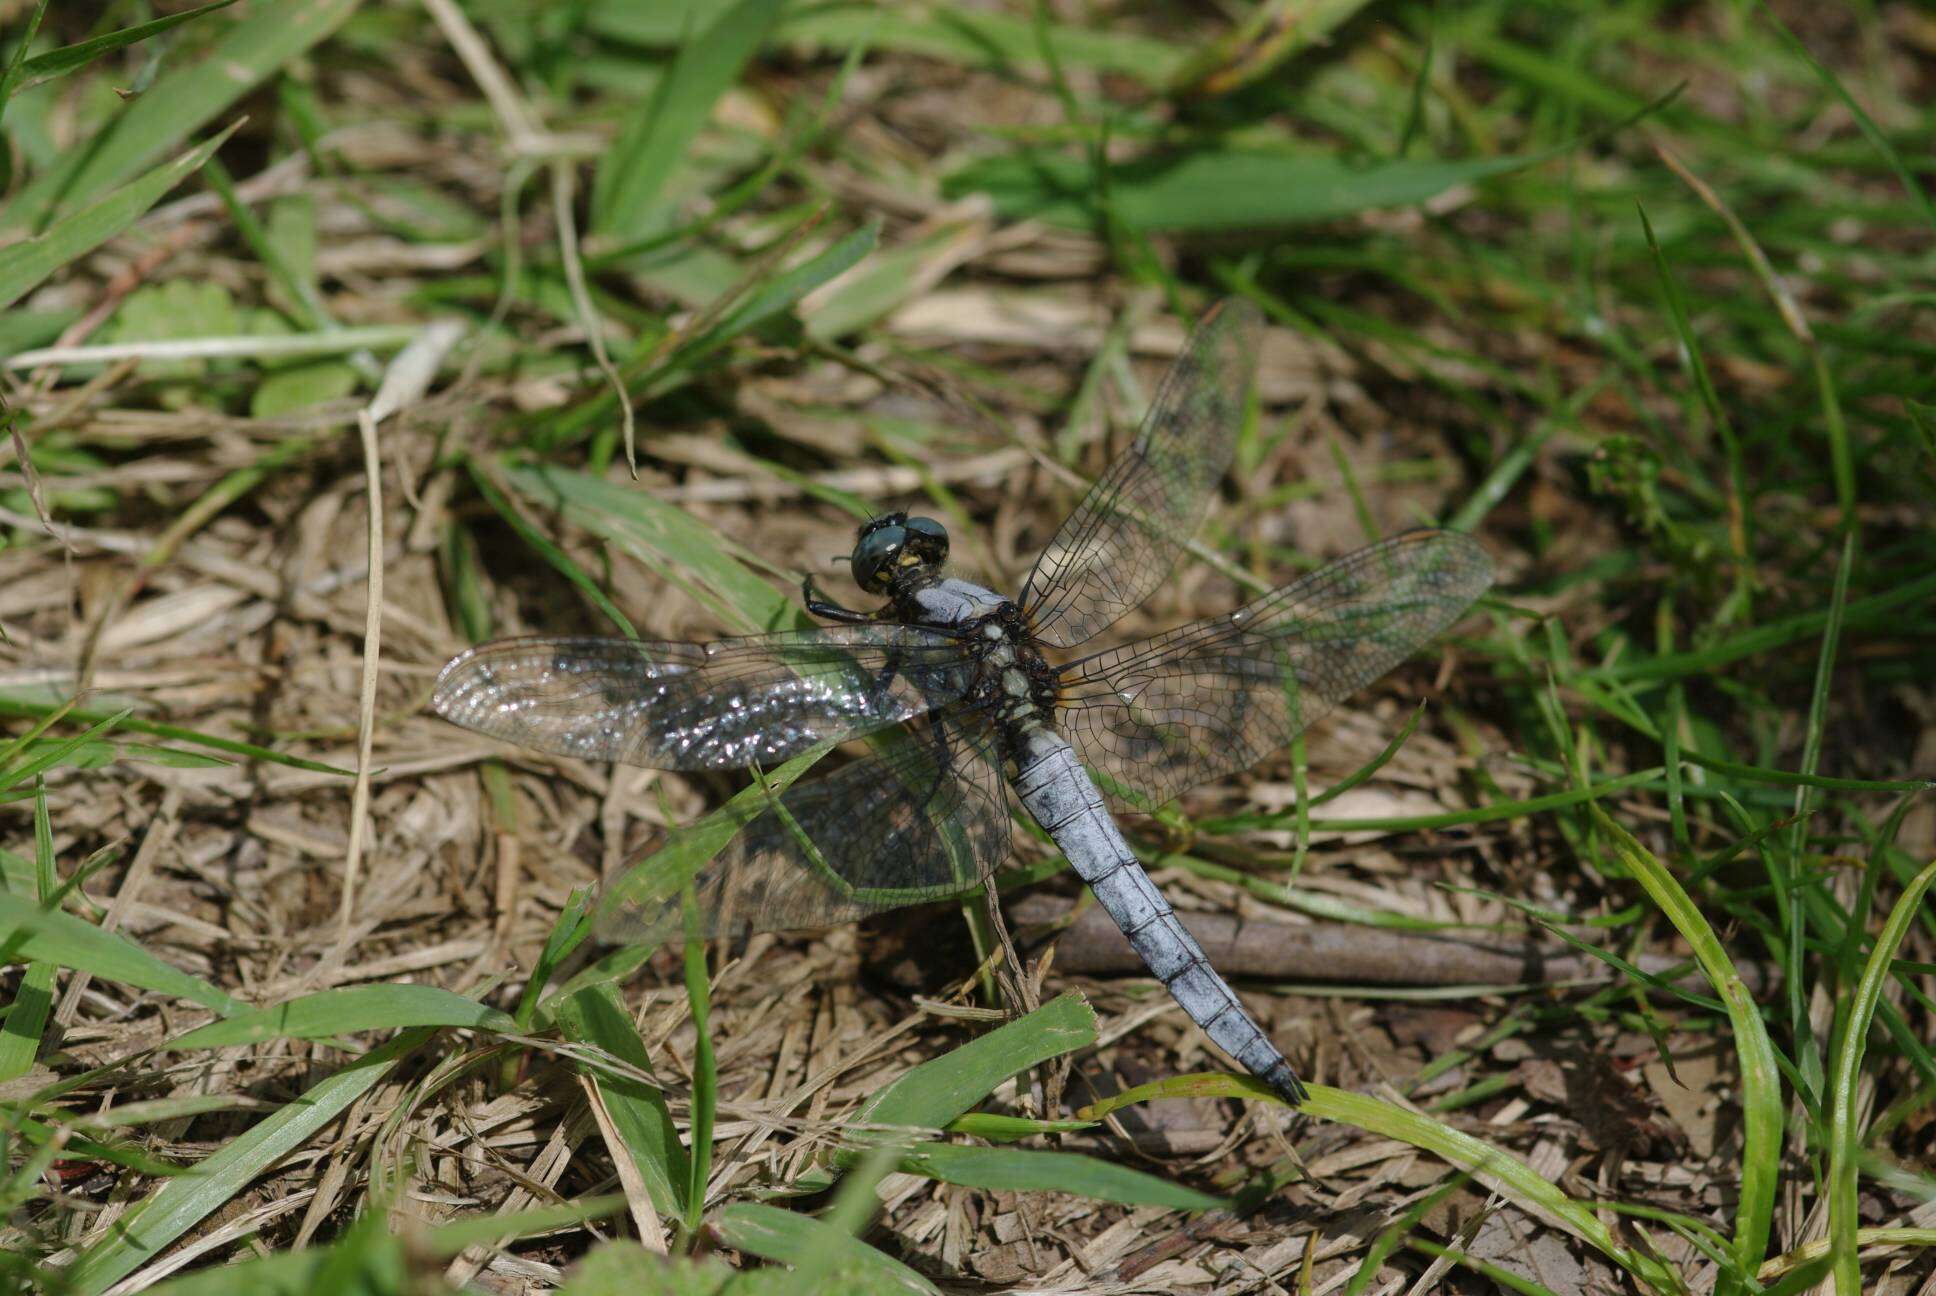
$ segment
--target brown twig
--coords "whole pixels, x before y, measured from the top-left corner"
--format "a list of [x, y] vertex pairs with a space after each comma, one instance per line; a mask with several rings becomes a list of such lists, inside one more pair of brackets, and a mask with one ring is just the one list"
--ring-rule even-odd
[[[1589, 955], [1535, 939], [1487, 939], [1382, 929], [1338, 923], [1286, 924], [1216, 913], [1181, 914], [1185, 925], [1218, 969], [1230, 977], [1376, 986], [1532, 985], [1571, 981], [1605, 981], [1615, 975], [1612, 967]], [[1142, 975], [1145, 967], [1108, 914], [1092, 905], [1074, 918], [1057, 939], [1057, 964], [1062, 972], [1095, 976]], [[1019, 930], [1066, 919], [1073, 902], [1056, 897], [1031, 896], [1011, 909]], [[1644, 972], [1663, 975], [1687, 964], [1671, 955], [1643, 954], [1633, 960]], [[1748, 987], [1760, 995], [1773, 985], [1772, 971], [1762, 964], [1738, 963]], [[1704, 985], [1699, 971], [1689, 970], [1676, 982], [1686, 989]]]

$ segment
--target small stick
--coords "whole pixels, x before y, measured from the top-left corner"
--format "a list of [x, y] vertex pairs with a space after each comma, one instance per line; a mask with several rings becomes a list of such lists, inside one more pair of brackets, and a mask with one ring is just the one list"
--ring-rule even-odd
[[[1230, 977], [1398, 987], [1469, 985], [1503, 986], [1611, 979], [1614, 969], [1589, 955], [1537, 939], [1488, 939], [1384, 929], [1339, 923], [1287, 924], [1217, 913], [1178, 913], [1214, 965]], [[1144, 965], [1106, 912], [1092, 905], [1072, 921], [1057, 940], [1057, 966], [1062, 972], [1097, 976], [1146, 975]], [[1065, 919], [1073, 901], [1036, 895], [1011, 908], [1018, 929]], [[1671, 955], [1643, 954], [1632, 960], [1645, 972], [1661, 975], [1689, 962]], [[1759, 995], [1774, 981], [1765, 964], [1737, 963], [1747, 985]], [[1690, 969], [1676, 982], [1683, 988], [1706, 988], [1699, 969]]]

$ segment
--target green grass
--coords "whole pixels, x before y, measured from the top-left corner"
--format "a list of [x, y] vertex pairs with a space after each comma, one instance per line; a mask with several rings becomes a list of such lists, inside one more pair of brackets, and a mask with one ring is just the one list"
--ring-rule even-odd
[[[0, 1268], [5, 1291], [443, 1290], [493, 1264], [560, 1291], [931, 1291], [982, 1279], [999, 1218], [1029, 1219], [1026, 1278], [1047, 1275], [1112, 1222], [1146, 1222], [1102, 1267], [1173, 1238], [1195, 1212], [1234, 1212], [1178, 1258], [1219, 1274], [1317, 1226], [1374, 1143], [1397, 1139], [1444, 1167], [1426, 1195], [1382, 1183], [1364, 1245], [1272, 1280], [1376, 1290], [1442, 1265], [1439, 1290], [1554, 1290], [1458, 1229], [1496, 1192], [1518, 1236], [1559, 1240], [1601, 1286], [1650, 1291], [1873, 1290], [1888, 1262], [1925, 1282], [1936, 1253], [1908, 1213], [1936, 1189], [1924, 1150], [1936, 1101], [1928, 746], [1936, 652], [1936, 227], [1928, 57], [1890, 7], [1401, 5], [918, 5], [239, 2], [11, 6], [0, 52], [0, 240], [2, 801], [13, 808], [0, 879]], [[668, 842], [626, 885], [676, 891], [737, 823], [726, 784], [657, 782], [643, 795], [549, 765], [447, 758], [461, 740], [421, 718], [429, 670], [453, 647], [517, 627], [707, 637], [803, 624], [796, 592], [860, 509], [916, 501], [1007, 582], [1100, 465], [1103, 426], [1146, 400], [1139, 327], [1233, 292], [1253, 298], [1279, 331], [1272, 389], [1205, 540], [1220, 576], [1166, 603], [1209, 612], [1374, 535], [1435, 519], [1483, 538], [1505, 577], [1478, 614], [1385, 687], [1371, 748], [1341, 761], [1331, 732], [1137, 828], [1197, 897], [1405, 934], [1526, 932], [1597, 955], [1613, 980], [1572, 989], [1424, 987], [1471, 1026], [1457, 1041], [1363, 1050], [1332, 1035], [1410, 1022], [1398, 995], [1327, 984], [1290, 1040], [1329, 1069], [1291, 1138], [1341, 1166], [1309, 1189], [1270, 1132], [1275, 1100], [1142, 1010], [1145, 983], [1034, 984], [972, 906], [977, 968], [959, 969], [957, 1001], [999, 985], [1002, 1025], [937, 993], [924, 1009], [856, 974], [853, 939], [606, 953], [592, 939], [628, 892], [592, 893], [592, 860]], [[1532, 1160], [1538, 1137], [1590, 1159], [1589, 1113], [1534, 1084], [1526, 1056], [1639, 1076], [1649, 1061], [1713, 1074], [1709, 1198], [1664, 1173], [1693, 1153], [1636, 1145], [1557, 1179]], [[375, 701], [357, 715], [367, 568], [356, 412], [388, 388], [377, 415], [389, 584]], [[1188, 1097], [1258, 1126], [1204, 1162], [1131, 1153], [1107, 1124]], [[378, 735], [357, 922], [335, 922], [359, 719]], [[1075, 890], [1029, 838], [1003, 887]], [[1105, 1098], [1082, 1079], [1131, 1056], [1158, 1077]], [[1657, 954], [1684, 960], [1699, 986], [1640, 971]], [[1438, 807], [1353, 808], [1402, 790]]]

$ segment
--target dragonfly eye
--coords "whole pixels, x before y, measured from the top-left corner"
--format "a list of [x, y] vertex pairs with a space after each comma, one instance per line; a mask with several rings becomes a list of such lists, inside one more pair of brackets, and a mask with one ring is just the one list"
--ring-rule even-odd
[[923, 517], [910, 517], [905, 524], [908, 535], [908, 550], [926, 563], [938, 564], [946, 560], [949, 549], [949, 538], [945, 527], [934, 519]]
[[909, 542], [908, 528], [899, 524], [888, 524], [865, 532], [857, 544], [852, 557], [853, 572], [856, 583], [866, 592], [885, 593], [902, 550]]

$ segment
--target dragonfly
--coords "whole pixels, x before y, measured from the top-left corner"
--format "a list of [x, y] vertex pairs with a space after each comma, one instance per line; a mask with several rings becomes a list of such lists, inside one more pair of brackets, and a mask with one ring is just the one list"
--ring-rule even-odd
[[1011, 797], [1045, 833], [1173, 998], [1222, 1050], [1294, 1107], [1308, 1096], [1291, 1065], [1217, 971], [1141, 865], [1116, 816], [1153, 811], [1191, 788], [1249, 769], [1458, 620], [1493, 581], [1488, 552], [1467, 534], [1422, 528], [1375, 543], [1224, 613], [1133, 642], [1076, 655], [1160, 590], [1216, 495], [1241, 435], [1264, 322], [1255, 306], [1235, 297], [1214, 305], [1195, 326], [1131, 443], [1112, 461], [1050, 540], [1013, 599], [947, 571], [949, 535], [940, 521], [895, 510], [862, 524], [850, 558], [854, 582], [882, 605], [871, 612], [829, 601], [807, 575], [802, 602], [822, 626], [693, 643], [602, 637], [526, 637], [487, 643], [454, 657], [438, 675], [431, 707], [448, 721], [544, 753], [677, 771], [762, 770], [843, 744], [865, 744], [847, 764], [776, 788], [755, 780], [717, 853], [626, 902], [647, 939], [825, 927], [970, 892], [1011, 857]]

